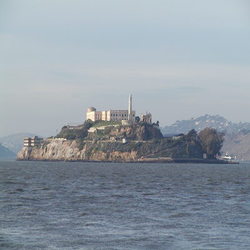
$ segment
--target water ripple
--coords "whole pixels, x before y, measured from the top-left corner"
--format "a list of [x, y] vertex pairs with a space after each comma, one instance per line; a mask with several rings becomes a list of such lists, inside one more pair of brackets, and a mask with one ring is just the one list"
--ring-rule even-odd
[[238, 249], [248, 249], [250, 240], [250, 165], [245, 164], [236, 166], [187, 164], [137, 164], [46, 162], [0, 162], [0, 219], [1, 223], [0, 234], [0, 249], [7, 249]]

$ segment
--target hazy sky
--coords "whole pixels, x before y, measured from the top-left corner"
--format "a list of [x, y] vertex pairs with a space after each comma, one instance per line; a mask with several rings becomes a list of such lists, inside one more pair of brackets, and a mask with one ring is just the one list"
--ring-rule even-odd
[[93, 106], [99, 109], [126, 109], [129, 92], [134, 96], [134, 108], [138, 114], [151, 111], [154, 120], [159, 120], [161, 126], [172, 124], [176, 120], [188, 119], [204, 114], [220, 114], [233, 121], [250, 121], [248, 109], [250, 105], [250, 0], [43, 0], [0, 0], [0, 136], [20, 132], [34, 132], [41, 135], [54, 135], [63, 125], [82, 123], [85, 119], [85, 113], [88, 106]]

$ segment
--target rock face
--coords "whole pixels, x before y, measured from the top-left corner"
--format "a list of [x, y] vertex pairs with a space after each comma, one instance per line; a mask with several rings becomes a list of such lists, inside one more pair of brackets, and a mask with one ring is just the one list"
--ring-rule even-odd
[[141, 125], [136, 125], [125, 127], [120, 127], [110, 132], [113, 132], [115, 136], [121, 137], [123, 136], [131, 140], [141, 140], [145, 141], [155, 139], [159, 139], [163, 138], [163, 136], [159, 128], [154, 127], [153, 125], [145, 124], [139, 124]]
[[[51, 160], [74, 161], [131, 161], [136, 160], [137, 156], [136, 152], [132, 151], [128, 152], [122, 152], [115, 150], [111, 151], [111, 148], [115, 147], [114, 143], [110, 142], [100, 142], [96, 143], [90, 142], [84, 142], [73, 140], [69, 140], [65, 141], [54, 139], [55, 140], [45, 141], [45, 143], [39, 147], [35, 147], [31, 148], [25, 147], [18, 153], [17, 158], [19, 160]], [[99, 150], [96, 149], [99, 148]]]
[[[108, 140], [112, 138], [117, 139], [126, 138], [130, 140], [146, 140], [159, 139], [164, 138], [158, 126], [151, 124], [140, 122], [142, 123], [133, 124], [128, 126], [124, 126], [118, 123], [116, 124], [109, 124], [109, 122], [101, 122], [99, 121], [95, 122], [87, 121], [83, 124], [78, 126], [72, 127], [68, 126], [64, 126], [56, 137], [63, 138], [71, 140], [78, 139], [85, 139], [90, 140], [97, 139]], [[88, 132], [91, 130], [93, 132]]]
[[182, 158], [200, 158], [201, 160], [203, 154], [201, 146], [198, 139], [183, 135], [175, 138], [165, 138], [146, 141], [138, 141], [132, 140], [125, 143], [121, 141], [100, 140], [96, 141], [84, 140], [76, 139], [78, 140], [52, 139], [45, 140], [40, 146], [32, 147], [25, 147], [18, 153], [17, 158], [19, 160], [51, 160], [74, 161], [103, 161], [126, 162], [135, 162], [143, 158], [155, 158], [159, 157]]

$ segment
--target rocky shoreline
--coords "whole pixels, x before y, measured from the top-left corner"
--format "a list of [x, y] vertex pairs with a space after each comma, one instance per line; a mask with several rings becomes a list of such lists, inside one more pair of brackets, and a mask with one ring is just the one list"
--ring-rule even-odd
[[190, 163], [199, 164], [239, 164], [239, 162], [234, 161], [216, 160], [196, 159], [170, 159], [166, 160], [162, 159], [152, 158], [151, 159], [132, 161], [105, 161], [85, 160], [57, 160], [39, 159], [41, 160], [35, 159], [30, 160], [26, 159], [15, 159], [18, 161], [32, 161], [51, 162], [84, 162], [103, 163], [136, 163], [134, 164], [141, 163], [177, 163], [186, 164]]
[[[81, 142], [81, 148], [79, 148], [79, 143], [76, 141], [63, 141], [54, 139], [46, 142], [39, 147], [25, 147], [18, 153], [17, 158], [18, 161], [51, 161], [80, 162], [103, 162], [126, 163], [194, 163], [217, 164], [237, 164], [237, 162], [228, 161], [216, 159], [188, 158], [158, 156], [152, 157], [146, 157], [141, 154], [139, 147], [140, 146], [145, 148], [145, 146], [150, 147], [150, 151], [156, 145], [152, 142], [140, 142], [127, 144], [106, 142], [93, 143], [89, 142], [84, 144]], [[132, 150], [130, 151], [126, 149], [129, 147], [130, 149], [137, 148], [137, 150]], [[112, 151], [114, 147], [118, 150]], [[164, 148], [162, 148], [164, 154], [165, 152]], [[97, 145], [100, 150], [96, 149]], [[121, 150], [126, 150], [128, 151], [123, 152]], [[103, 151], [101, 151], [101, 147]]]

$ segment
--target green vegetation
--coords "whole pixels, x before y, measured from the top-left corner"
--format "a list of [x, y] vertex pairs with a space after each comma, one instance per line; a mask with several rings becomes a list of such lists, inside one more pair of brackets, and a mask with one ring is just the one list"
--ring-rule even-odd
[[[164, 138], [157, 124], [151, 124], [140, 122], [130, 125], [124, 126], [119, 122], [107, 121], [99, 121], [93, 122], [89, 120], [83, 124], [78, 126], [64, 126], [60, 132], [56, 137], [63, 138], [70, 140], [77, 140], [79, 149], [82, 150], [86, 144], [87, 145], [86, 154], [92, 155], [91, 154], [98, 151], [106, 153], [115, 151], [122, 152], [127, 152], [136, 151], [138, 157], [161, 157], [184, 158], [203, 158], [203, 154], [206, 153], [208, 159], [215, 159], [219, 153], [223, 143], [223, 134], [217, 132], [215, 129], [207, 128], [203, 130], [198, 134], [195, 130], [191, 130], [187, 135], [181, 134], [176, 136]], [[124, 137], [129, 142], [125, 143], [121, 142]], [[89, 128], [93, 128], [94, 131], [88, 132]], [[89, 139], [94, 142], [89, 143]]]
[[197, 158], [201, 159], [203, 154], [202, 148], [199, 143], [198, 137], [190, 139], [190, 136], [186, 135], [182, 135], [178, 139], [168, 138], [156, 139], [148, 141], [128, 141], [127, 143], [123, 143], [120, 141], [109, 142], [98, 140], [93, 143], [84, 141], [78, 142], [79, 149], [82, 149], [85, 144], [86, 146], [86, 151], [85, 153], [89, 158], [97, 152], [101, 152], [105, 153], [107, 157], [110, 153], [114, 152], [118, 152], [122, 153], [135, 151], [138, 158], [144, 157], [145, 158], [170, 157], [175, 158]]
[[57, 138], [64, 138], [70, 140], [80, 139], [84, 139], [88, 134], [88, 129], [92, 126], [92, 122], [88, 121], [84, 121], [86, 122], [82, 125], [76, 126], [75, 127], [69, 126], [65, 126], [61, 129], [60, 133], [55, 137]]
[[100, 121], [102, 120], [98, 121], [92, 122], [92, 124], [93, 122], [92, 127], [98, 128], [99, 127], [106, 126], [110, 126], [121, 125], [121, 122], [115, 121]]
[[84, 128], [75, 130], [70, 129], [66, 128], [62, 128], [61, 132], [55, 137], [62, 138], [64, 138], [70, 140], [78, 139], [83, 138], [85, 138], [87, 134], [87, 132]]
[[[109, 139], [120, 140], [124, 138], [131, 140], [137, 140], [141, 141], [159, 139], [164, 138], [160, 131], [158, 126], [153, 124], [149, 124], [141, 122], [136, 124], [123, 126], [120, 122], [114, 121], [98, 121], [94, 122], [87, 120], [84, 124], [77, 126], [64, 126], [56, 137], [59, 138], [64, 138], [70, 140], [80, 139], [84, 139], [109, 140]], [[91, 128], [96, 129], [89, 133], [87, 132]]]

